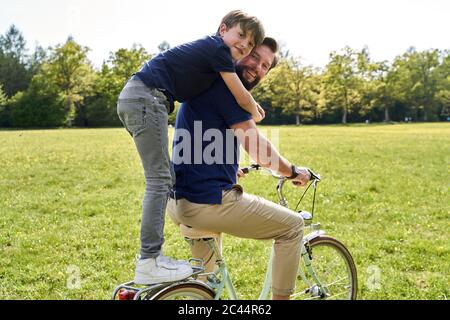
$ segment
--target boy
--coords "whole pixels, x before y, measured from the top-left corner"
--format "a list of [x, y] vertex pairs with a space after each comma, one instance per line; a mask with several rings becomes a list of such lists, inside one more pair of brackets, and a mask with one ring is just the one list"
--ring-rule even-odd
[[265, 37], [263, 27], [257, 18], [248, 15], [241, 11], [237, 10], [231, 12], [224, 17], [216, 35], [178, 46], [160, 54], [145, 64], [143, 68], [130, 79], [120, 94], [118, 102], [118, 115], [128, 132], [132, 135], [143, 165], [146, 181], [146, 187], [142, 211], [141, 234], [141, 256], [136, 265], [135, 284], [148, 284], [181, 280], [193, 274], [189, 262], [174, 260], [162, 254], [164, 219], [168, 196], [175, 179], [169, 160], [167, 118], [174, 108], [174, 101], [184, 102], [193, 98], [206, 90], [221, 76], [242, 108], [250, 112], [255, 120], [259, 121], [264, 117], [264, 113], [241, 82], [235, 72], [234, 62], [247, 56], [255, 46], [260, 44]]

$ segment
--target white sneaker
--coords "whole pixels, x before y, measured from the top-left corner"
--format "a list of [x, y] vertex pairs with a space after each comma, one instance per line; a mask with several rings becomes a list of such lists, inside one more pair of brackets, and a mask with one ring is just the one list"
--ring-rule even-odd
[[[185, 260], [177, 260], [170, 257], [165, 256], [162, 254], [160, 254], [159, 258], [163, 261], [168, 263], [171, 264], [180, 265], [184, 265], [191, 266], [191, 264], [189, 261]], [[136, 255], [136, 262], [140, 260], [143, 260], [140, 255]]]
[[172, 282], [184, 279], [192, 275], [193, 271], [190, 265], [185, 263], [181, 264], [172, 262], [176, 260], [174, 260], [161, 255], [156, 258], [151, 258], [137, 261], [136, 266], [136, 270], [134, 282], [135, 284], [148, 285], [166, 282]]
[[160, 259], [163, 261], [167, 262], [171, 264], [180, 265], [184, 265], [191, 266], [190, 262], [185, 260], [176, 260], [172, 258], [162, 255], [160, 255]]

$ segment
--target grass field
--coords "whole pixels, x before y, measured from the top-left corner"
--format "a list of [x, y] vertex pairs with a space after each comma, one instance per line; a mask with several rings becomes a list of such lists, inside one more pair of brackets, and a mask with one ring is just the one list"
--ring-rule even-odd
[[[75, 130], [0, 131], [0, 299], [109, 299], [116, 284], [133, 279], [134, 259], [139, 247], [140, 207], [144, 189], [143, 173], [132, 140], [124, 129], [105, 129]], [[295, 163], [311, 167], [324, 176], [319, 188], [316, 218], [327, 233], [343, 241], [353, 254], [359, 273], [359, 299], [448, 299], [450, 295], [450, 200], [449, 196], [450, 124], [432, 124], [280, 127], [264, 128], [279, 130], [281, 153]], [[240, 297], [244, 299], [257, 298], [263, 280], [270, 243], [238, 239], [226, 235], [224, 252]], [[242, 183], [246, 191], [276, 201], [274, 183], [270, 177], [255, 174], [245, 178]], [[189, 258], [189, 248], [171, 221], [167, 218], [165, 253], [180, 258]], [[299, 196], [290, 189], [293, 204]]]

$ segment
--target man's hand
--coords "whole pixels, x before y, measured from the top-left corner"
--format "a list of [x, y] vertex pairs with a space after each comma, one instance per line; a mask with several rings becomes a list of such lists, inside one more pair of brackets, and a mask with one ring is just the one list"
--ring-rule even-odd
[[238, 179], [241, 178], [245, 178], [245, 173], [240, 169], [238, 169], [237, 175]]
[[308, 169], [308, 168], [301, 167], [297, 167], [297, 168], [299, 175], [295, 178], [292, 181], [293, 184], [298, 187], [302, 187], [306, 185], [311, 179], [311, 175]]

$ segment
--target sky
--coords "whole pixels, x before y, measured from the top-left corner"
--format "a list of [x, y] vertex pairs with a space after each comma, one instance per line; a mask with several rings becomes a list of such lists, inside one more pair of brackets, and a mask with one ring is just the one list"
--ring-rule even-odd
[[14, 24], [23, 34], [31, 53], [37, 44], [46, 47], [64, 43], [70, 34], [77, 43], [90, 48], [89, 58], [98, 69], [110, 53], [122, 48], [131, 48], [134, 43], [141, 44], [149, 53], [157, 53], [160, 42], [167, 41], [172, 46], [195, 40], [214, 33], [224, 15], [233, 9], [241, 9], [259, 18], [265, 26], [266, 34], [280, 41], [293, 55], [302, 57], [304, 63], [319, 67], [325, 67], [330, 53], [348, 46], [359, 50], [366, 46], [375, 61], [392, 60], [412, 46], [420, 50], [426, 50], [431, 48], [450, 49], [450, 0], [252, 0], [190, 0], [4, 0], [0, 0], [0, 34], [5, 34], [10, 25]]

